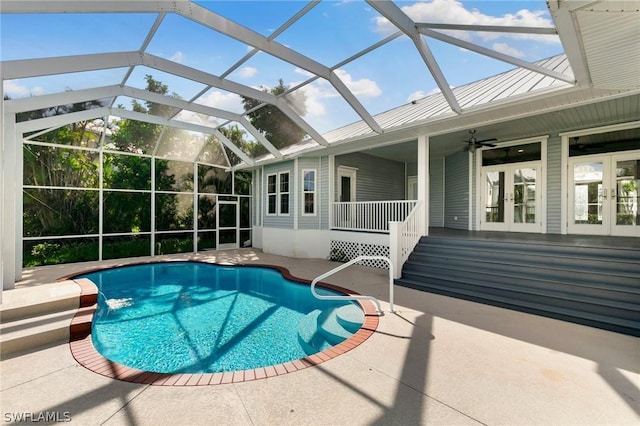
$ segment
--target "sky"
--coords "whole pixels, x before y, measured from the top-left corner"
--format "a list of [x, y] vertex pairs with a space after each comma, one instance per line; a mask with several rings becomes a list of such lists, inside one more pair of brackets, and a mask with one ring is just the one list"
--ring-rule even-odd
[[[4, 61], [34, 58], [139, 50], [155, 19], [156, 14], [1, 14], [0, 19], [0, 59]], [[311, 73], [263, 52], [258, 53], [228, 74], [230, 68], [253, 48], [179, 16], [168, 13], [145, 52], [219, 76], [226, 72], [229, 80], [254, 88], [272, 88], [281, 80], [290, 88], [310, 79]], [[366, 2], [354, 1], [322, 1], [288, 29], [275, 37], [275, 41], [331, 68], [394, 32], [395, 28]], [[406, 37], [399, 37], [353, 61], [336, 68], [335, 73], [354, 94], [360, 103], [373, 115], [436, 92], [438, 88], [411, 40]], [[397, 5], [416, 22], [552, 27], [553, 23], [544, 1], [477, 1], [432, 0], [423, 2], [397, 1]], [[327, 80], [318, 79], [291, 93], [290, 101], [307, 122], [322, 133], [361, 119]], [[308, 3], [301, 1], [198, 1], [200, 5], [268, 37]], [[425, 39], [451, 87], [456, 87], [512, 69], [511, 65], [429, 38]], [[16, 98], [122, 83], [128, 69], [119, 68], [68, 75], [4, 81], [4, 94]], [[449, 31], [449, 35], [528, 61], [537, 61], [563, 52], [558, 37], [548, 36]], [[137, 67], [125, 83], [130, 86], [144, 88], [146, 73], [168, 85], [171, 92], [188, 101], [206, 87], [201, 84], [145, 67]], [[195, 102], [235, 112], [243, 112], [239, 95], [212, 88]], [[219, 125], [221, 120], [210, 120], [192, 113], [182, 113], [179, 118], [188, 121]], [[131, 99], [120, 98], [115, 102], [129, 108]]]

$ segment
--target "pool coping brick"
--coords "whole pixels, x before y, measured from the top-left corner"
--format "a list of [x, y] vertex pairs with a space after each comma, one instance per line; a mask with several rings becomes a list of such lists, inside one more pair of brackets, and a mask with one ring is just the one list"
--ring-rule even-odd
[[[100, 375], [122, 381], [159, 386], [203, 386], [245, 382], [264, 379], [290, 373], [319, 365], [343, 354], [357, 347], [369, 338], [377, 329], [379, 322], [379, 314], [370, 300], [359, 299], [353, 301], [359, 304], [364, 314], [364, 321], [360, 329], [346, 340], [321, 352], [302, 358], [271, 366], [259, 367], [254, 369], [226, 372], [183, 374], [160, 373], [144, 371], [122, 365], [104, 358], [95, 348], [91, 339], [91, 329], [94, 315], [97, 308], [98, 289], [93, 282], [85, 278], [76, 279], [71, 276], [65, 276], [57, 281], [72, 279], [80, 288], [79, 308], [71, 322], [69, 347], [74, 358], [81, 366]], [[264, 267], [278, 270], [286, 279], [302, 284], [310, 285], [312, 281], [293, 276], [285, 267], [259, 264], [238, 264], [233, 266]], [[317, 285], [352, 296], [358, 294], [337, 285], [321, 282]], [[146, 264], [159, 262], [145, 262], [132, 264]], [[99, 268], [94, 271], [108, 269]]]

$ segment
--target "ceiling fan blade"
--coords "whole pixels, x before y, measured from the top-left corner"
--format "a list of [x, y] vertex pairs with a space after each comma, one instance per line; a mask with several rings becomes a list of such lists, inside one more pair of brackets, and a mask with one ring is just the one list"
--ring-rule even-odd
[[476, 141], [476, 143], [481, 144], [486, 142], [490, 142], [497, 141], [497, 139], [495, 138], [491, 138], [487, 139]]
[[487, 143], [480, 143], [480, 145], [487, 147], [495, 147], [498, 145]]

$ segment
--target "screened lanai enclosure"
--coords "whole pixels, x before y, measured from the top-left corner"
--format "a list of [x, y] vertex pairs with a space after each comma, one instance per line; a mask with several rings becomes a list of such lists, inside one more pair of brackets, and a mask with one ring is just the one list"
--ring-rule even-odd
[[[417, 207], [423, 225], [475, 230], [486, 228], [478, 182], [504, 159], [497, 157], [485, 165], [484, 159], [511, 146], [511, 163], [517, 150], [530, 143], [540, 147], [535, 166], [536, 180], [527, 174], [523, 199], [537, 201], [535, 213], [523, 206], [518, 217], [540, 232], [566, 233], [566, 178], [560, 170], [572, 161], [571, 146], [590, 144], [591, 135], [638, 129], [639, 72], [637, 1], [551, 2], [377, 1], [113, 1], [3, 0], [0, 6], [2, 95], [1, 206], [2, 275], [5, 289], [21, 278], [22, 268], [30, 266], [255, 246], [277, 254], [327, 257], [334, 230], [379, 234], [388, 232], [390, 219], [402, 221]], [[381, 251], [390, 245], [387, 234], [372, 237]], [[500, 150], [489, 151], [476, 140], [494, 140]], [[497, 206], [491, 217], [502, 218], [507, 210]], [[382, 225], [368, 226], [374, 210]], [[392, 213], [387, 206], [402, 206], [401, 213]]]
[[[43, 133], [26, 134], [23, 147], [23, 262], [25, 266], [186, 252], [220, 248], [235, 248], [251, 244], [250, 213], [251, 173], [230, 171], [229, 158], [216, 139], [205, 135], [169, 127], [110, 117], [107, 121], [99, 120], [79, 122]], [[49, 110], [37, 111], [44, 116]]]

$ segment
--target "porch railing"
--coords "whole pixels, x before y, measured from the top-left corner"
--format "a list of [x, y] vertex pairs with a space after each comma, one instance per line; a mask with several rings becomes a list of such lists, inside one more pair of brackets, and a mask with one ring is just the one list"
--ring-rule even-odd
[[398, 200], [394, 201], [351, 202], [335, 202], [331, 204], [332, 212], [331, 229], [372, 232], [389, 233], [389, 222], [403, 222], [409, 215], [412, 210], [417, 204], [417, 200]]
[[402, 267], [417, 244], [420, 239], [425, 233], [425, 216], [424, 212], [425, 204], [423, 201], [419, 201], [413, 209], [407, 216], [403, 222], [390, 223], [390, 255], [394, 268], [394, 278], [400, 278]]

